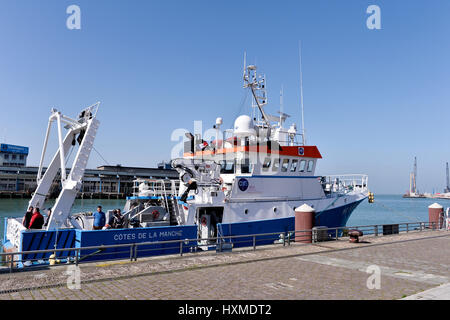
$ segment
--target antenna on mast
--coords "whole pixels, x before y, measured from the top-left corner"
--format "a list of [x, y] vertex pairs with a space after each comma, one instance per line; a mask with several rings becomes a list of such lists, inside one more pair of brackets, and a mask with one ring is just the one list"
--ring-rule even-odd
[[244, 57], [243, 70], [243, 74], [244, 84], [245, 86], [245, 82], [246, 66], [246, 51], [244, 51]]
[[244, 69], [244, 73], [243, 77], [244, 81], [244, 88], [250, 88], [255, 102], [262, 116], [264, 123], [268, 126], [270, 126], [270, 118], [266, 113], [263, 108], [267, 103], [267, 98], [265, 86], [265, 76], [259, 76], [256, 71], [257, 67], [254, 65], [249, 65]]
[[283, 102], [283, 85], [281, 86], [280, 95], [280, 118], [279, 123], [280, 121], [280, 127], [282, 123], [283, 109], [284, 109]]
[[304, 146], [306, 143], [305, 131], [304, 120], [304, 114], [303, 95], [303, 89], [302, 70], [302, 65], [301, 46], [301, 42], [299, 39], [299, 61], [300, 81], [300, 104], [301, 110], [302, 130], [302, 142]]

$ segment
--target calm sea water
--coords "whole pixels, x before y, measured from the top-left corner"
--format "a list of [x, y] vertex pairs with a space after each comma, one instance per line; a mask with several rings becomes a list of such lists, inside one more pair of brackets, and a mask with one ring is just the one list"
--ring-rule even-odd
[[[23, 217], [26, 211], [28, 205], [29, 199], [0, 199], [0, 241], [3, 241], [3, 237], [5, 224], [5, 217]], [[103, 207], [103, 211], [105, 212], [108, 210], [119, 208], [122, 210], [125, 204], [125, 200], [107, 199], [76, 199], [72, 211], [73, 213], [82, 212], [95, 212], [97, 206], [100, 205]], [[45, 203], [46, 208], [50, 207], [54, 204], [55, 200], [50, 200]], [[46, 218], [47, 210], [41, 209], [41, 214], [42, 212]]]
[[[400, 195], [375, 195], [375, 202], [370, 205], [366, 199], [354, 210], [346, 226], [354, 226], [411, 222], [428, 221], [428, 206], [435, 202], [439, 203], [445, 208], [450, 207], [450, 200], [434, 199], [412, 199], [404, 198]], [[29, 199], [0, 199], [0, 235], [3, 235], [4, 227], [4, 217], [22, 217], [26, 210]], [[101, 205], [104, 211], [117, 208], [123, 208], [126, 200], [88, 199], [76, 199], [72, 212], [95, 211], [97, 206]], [[52, 206], [55, 201], [50, 201], [45, 205], [48, 207]]]

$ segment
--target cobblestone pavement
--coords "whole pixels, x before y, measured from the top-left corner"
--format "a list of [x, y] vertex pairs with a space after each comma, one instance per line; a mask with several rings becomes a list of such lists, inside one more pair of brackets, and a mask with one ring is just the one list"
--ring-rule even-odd
[[[136, 262], [122, 261], [103, 263], [80, 264], [81, 282], [80, 289], [68, 289], [67, 282], [66, 266], [43, 270], [0, 275], [0, 299], [6, 300], [15, 299], [156, 299], [210, 300], [231, 299], [245, 300], [262, 299], [400, 299], [449, 282], [448, 266], [450, 262], [450, 233], [443, 231], [426, 231], [391, 236], [365, 237], [366, 243], [354, 244], [344, 240], [325, 242], [314, 245], [266, 246], [253, 251], [249, 249], [234, 250], [230, 253], [217, 254], [208, 252], [186, 255], [182, 257], [157, 257], [142, 259]], [[368, 289], [367, 282], [374, 274], [366, 272], [368, 267], [374, 265], [381, 269], [380, 289]]]

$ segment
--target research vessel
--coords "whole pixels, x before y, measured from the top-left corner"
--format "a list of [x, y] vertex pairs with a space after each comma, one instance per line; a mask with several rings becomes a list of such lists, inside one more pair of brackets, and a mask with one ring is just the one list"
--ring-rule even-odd
[[[179, 172], [179, 179], [136, 179], [134, 196], [128, 197], [124, 209], [125, 226], [121, 229], [92, 230], [93, 213], [72, 213], [72, 206], [82, 183], [83, 176], [99, 125], [97, 117], [98, 103], [83, 110], [75, 120], [53, 109], [50, 116], [37, 177], [38, 186], [28, 206], [44, 208], [49, 188], [56, 177], [60, 178], [62, 189], [52, 209], [53, 214], [44, 230], [25, 230], [21, 218], [9, 218], [5, 220], [4, 251], [24, 251], [57, 248], [81, 248], [92, 246], [187, 239], [183, 250], [211, 249], [224, 239], [236, 246], [250, 245], [250, 241], [234, 241], [227, 236], [270, 233], [285, 234], [294, 231], [295, 209], [306, 203], [315, 210], [315, 225], [331, 228], [344, 226], [355, 208], [368, 196], [368, 176], [363, 174], [319, 176], [315, 174], [318, 161], [322, 156], [317, 147], [305, 143], [304, 129], [298, 133], [296, 123], [285, 126], [289, 116], [281, 111], [276, 115], [271, 115], [266, 112], [267, 99], [265, 77], [258, 75], [256, 65], [244, 66], [244, 88], [252, 93], [253, 116], [242, 115], [235, 119], [233, 129], [221, 131], [223, 121], [220, 116], [213, 127], [216, 133], [214, 140], [208, 142], [199, 134], [186, 133], [183, 155], [171, 161], [172, 167]], [[61, 256], [83, 255], [83, 259], [89, 260], [125, 257], [130, 254], [111, 249], [101, 251], [97, 255], [95, 250], [58, 252]], [[45, 171], [43, 166], [52, 122], [57, 123], [58, 139], [58, 149]], [[159, 243], [156, 249], [140, 251], [142, 255], [167, 254], [179, 250]], [[25, 255], [17, 257], [21, 262], [28, 259], [34, 263], [46, 263], [49, 253], [39, 255]], [[71, 148], [78, 148], [70, 172], [66, 174], [67, 155]], [[260, 237], [261, 243], [273, 242], [275, 237]], [[64, 127], [68, 131], [64, 137], [62, 133]]]

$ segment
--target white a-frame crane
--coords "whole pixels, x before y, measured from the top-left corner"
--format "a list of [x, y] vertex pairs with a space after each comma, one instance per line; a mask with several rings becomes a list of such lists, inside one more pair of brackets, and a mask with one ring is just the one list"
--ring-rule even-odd
[[[81, 228], [75, 220], [70, 218], [70, 213], [76, 196], [82, 185], [82, 180], [99, 126], [99, 122], [96, 118], [97, 111], [100, 103], [97, 103], [81, 111], [77, 120], [71, 119], [55, 109], [52, 109], [45, 138], [37, 177], [37, 188], [28, 206], [43, 208], [46, 197], [59, 169], [61, 180], [61, 191], [52, 209], [52, 213], [47, 226], [47, 230], [69, 227]], [[52, 125], [55, 120], [57, 125], [59, 145], [57, 151], [43, 175], [43, 164]], [[67, 176], [66, 167], [66, 157], [70, 148], [75, 146], [78, 142], [79, 146], [78, 150], [71, 167], [70, 173]], [[64, 138], [62, 134], [63, 124], [65, 124], [64, 128], [68, 130]]]

